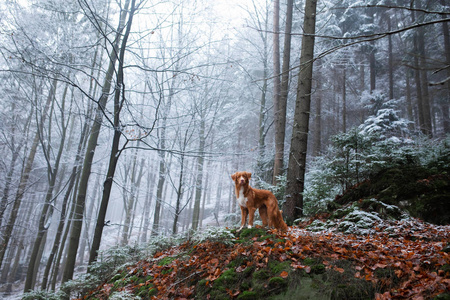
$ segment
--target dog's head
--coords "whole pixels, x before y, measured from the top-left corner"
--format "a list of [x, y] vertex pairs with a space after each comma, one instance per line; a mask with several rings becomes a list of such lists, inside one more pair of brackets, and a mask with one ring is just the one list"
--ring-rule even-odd
[[241, 171], [243, 172], [237, 172], [231, 175], [231, 177], [234, 181], [236, 185], [239, 185], [244, 186], [249, 184], [249, 181], [251, 177], [251, 173], [249, 172]]

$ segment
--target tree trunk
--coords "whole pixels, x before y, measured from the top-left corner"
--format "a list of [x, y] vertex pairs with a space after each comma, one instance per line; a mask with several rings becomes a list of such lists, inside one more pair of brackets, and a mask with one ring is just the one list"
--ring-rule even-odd
[[43, 278], [41, 285], [41, 289], [43, 290], [47, 289], [49, 273], [59, 247], [65, 223], [67, 207], [71, 193], [76, 183], [77, 173], [79, 169], [79, 164], [82, 158], [82, 150], [84, 149], [86, 142], [86, 138], [89, 126], [89, 118], [86, 118], [83, 126], [81, 130], [81, 133], [75, 158], [67, 187], [62, 203], [60, 211], [59, 221], [54, 241], [51, 252], [47, 261], [46, 267], [44, 271]]
[[[405, 77], [406, 89], [406, 103], [407, 107], [406, 108], [407, 116], [408, 120], [413, 121], [414, 121], [413, 107], [412, 102], [411, 92], [410, 75], [410, 71], [407, 67], [405, 70], [406, 79]], [[413, 131], [414, 129], [414, 124], [412, 121], [408, 126], [409, 130]]]
[[[259, 106], [258, 141], [257, 171], [260, 177], [264, 178], [266, 174], [264, 173], [265, 147], [265, 140], [268, 124], [267, 126], [268, 115], [266, 107], [267, 99], [269, 68], [268, 34], [267, 33], [269, 29], [268, 18], [268, 12], [263, 26], [259, 21], [259, 26], [261, 30], [260, 35], [261, 41], [263, 45], [262, 55], [263, 75], [263, 83], [261, 89], [261, 94]], [[274, 42], [276, 41], [278, 49], [274, 48], [274, 65], [275, 69], [274, 88], [274, 93], [273, 98], [276, 105], [279, 97], [279, 84], [280, 86], [279, 77], [280, 70], [279, 61], [279, 47], [278, 28], [274, 34]]]
[[[276, 131], [275, 140], [277, 137], [277, 133], [279, 133], [279, 128], [276, 126], [279, 126], [280, 112], [281, 89], [280, 76], [281, 67], [280, 66], [280, 41], [279, 34], [280, 28], [279, 24], [280, 14], [280, 0], [274, 0], [273, 3], [273, 69], [274, 76], [273, 87], [273, 99], [274, 113], [275, 133]], [[275, 144], [276, 147], [275, 152], [274, 169], [272, 175], [273, 179], [280, 174], [283, 167], [279, 165], [280, 161], [277, 145], [279, 147], [276, 139]], [[264, 149], [260, 149], [260, 160], [262, 155], [264, 153]], [[261, 146], [261, 133], [260, 135], [260, 148]], [[268, 76], [264, 76], [265, 79]], [[283, 154], [281, 152], [281, 157]], [[261, 126], [260, 129], [261, 132]], [[281, 160], [282, 163], [282, 157]]]
[[[166, 149], [166, 130], [167, 120], [170, 110], [172, 103], [172, 99], [174, 91], [174, 81], [172, 81], [172, 85], [169, 89], [169, 93], [165, 107], [161, 125], [160, 129], [159, 140], [159, 146], [160, 150], [158, 151], [159, 159], [159, 175], [156, 195], [156, 199], [154, 215], [151, 236], [155, 236], [159, 234], [161, 208], [163, 200], [162, 197], [165, 184], [166, 174], [167, 170], [165, 153]], [[175, 76], [172, 77], [175, 78]]]
[[293, 16], [293, 0], [287, 0], [287, 7], [284, 40], [283, 61], [281, 79], [280, 96], [276, 105], [274, 102], [275, 110], [274, 120], [275, 130], [275, 150], [274, 167], [272, 183], [275, 185], [278, 183], [277, 176], [282, 175], [284, 166], [284, 146], [286, 121], [287, 101], [289, 86], [289, 76], [291, 44], [292, 18]]
[[[426, 85], [429, 83], [423, 81], [425, 80], [427, 81], [426, 70], [421, 70], [424, 66], [424, 59], [425, 52], [420, 43], [424, 41], [424, 34], [422, 29], [418, 28], [415, 32], [413, 38], [414, 67], [417, 98], [417, 102], [419, 121], [419, 127], [423, 134], [430, 135], [431, 133], [431, 122], [428, 99], [428, 89]], [[416, 21], [415, 11], [411, 9], [411, 20], [414, 24]], [[414, 8], [414, 2], [411, 2], [411, 8]], [[423, 89], [426, 88], [426, 91]]]
[[[14, 227], [24, 194], [25, 194], [29, 178], [32, 168], [39, 143], [39, 134], [37, 131], [32, 143], [25, 166], [21, 176], [17, 192], [16, 193], [15, 199], [5, 230], [4, 230], [1, 238], [2, 242], [0, 249], [0, 267], [1, 267], [6, 250]], [[46, 112], [49, 110], [50, 103], [54, 96], [56, 88], [57, 83], [57, 79], [54, 79], [51, 86], [43, 112]], [[45, 121], [48, 114], [44, 113], [41, 117], [40, 124], [38, 125], [42, 128]]]
[[108, 98], [115, 69], [115, 64], [117, 60], [117, 56], [118, 46], [120, 42], [121, 34], [125, 25], [125, 21], [130, 0], [125, 1], [124, 9], [121, 13], [116, 38], [113, 44], [114, 45], [104, 83], [98, 105], [93, 125], [91, 131], [84, 159], [82, 172], [76, 200], [75, 209], [72, 222], [72, 227], [69, 242], [66, 265], [65, 264], [62, 281], [63, 283], [73, 278], [73, 275], [83, 220], [83, 215], [86, 196], [91, 169], [92, 164], [103, 118], [103, 112], [105, 109]]
[[259, 130], [258, 147], [258, 160], [257, 158], [258, 173], [262, 176], [264, 169], [265, 143], [266, 127], [267, 114], [266, 109], [266, 99], [268, 83], [267, 77], [268, 73], [267, 61], [265, 58], [264, 63], [263, 80], [263, 84], [261, 92], [260, 108], [259, 115], [259, 122], [258, 126]]
[[144, 211], [143, 215], [144, 221], [143, 227], [141, 235], [141, 243], [146, 243], [147, 241], [147, 237], [150, 221], [150, 208], [152, 200], [154, 186], [155, 176], [153, 172], [150, 170], [153, 170], [152, 166], [149, 164], [147, 180], [146, 197], [145, 203], [144, 206]]
[[200, 141], [199, 148], [199, 153], [197, 159], [197, 172], [195, 184], [195, 194], [193, 214], [192, 221], [192, 230], [196, 230], [198, 229], [200, 214], [200, 204], [202, 192], [203, 177], [204, 157], [205, 148], [206, 142], [205, 129], [206, 125], [203, 115], [200, 121], [199, 136]]
[[139, 172], [137, 170], [137, 148], [136, 148], [133, 159], [133, 164], [131, 176], [131, 184], [130, 195], [128, 201], [126, 213], [125, 217], [125, 221], [122, 234], [122, 239], [121, 244], [124, 245], [128, 244], [129, 237], [131, 234], [131, 230], [133, 226], [130, 226], [132, 219], [132, 214], [134, 210], [135, 204], [137, 197], [136, 195], [139, 188], [141, 179], [143, 174], [143, 168], [144, 162], [141, 162]]
[[[393, 64], [392, 35], [388, 35], [388, 55], [389, 85], [389, 99], [394, 99], [394, 68]], [[391, 24], [391, 18], [389, 14], [387, 14], [387, 18], [388, 32], [392, 31]]]
[[[65, 123], [64, 118], [65, 100], [67, 95], [68, 85], [66, 85], [62, 98], [61, 110], [62, 116], [61, 125], [62, 133], [59, 147], [54, 166], [51, 166], [49, 155], [49, 153], [45, 154], [46, 150], [43, 151], [47, 160], [49, 179], [48, 188], [40, 216], [37, 235], [34, 244], [27, 270], [27, 275], [24, 287], [24, 292], [28, 292], [29, 290], [34, 289], [34, 284], [41, 258], [39, 254], [41, 248], [45, 246], [46, 240], [45, 238], [52, 218], [53, 210], [51, 203], [55, 201], [53, 198], [53, 192], [55, 187], [57, 176], [66, 138], [68, 123]], [[39, 128], [38, 131], [42, 143], [43, 141], [43, 128]], [[42, 144], [44, 150], [45, 149], [44, 144]]]
[[[376, 88], [376, 61], [375, 52], [376, 54], [375, 40], [371, 40], [369, 48], [370, 50], [369, 57], [369, 61], [370, 81], [370, 92], [373, 92]], [[369, 17], [371, 21], [370, 23], [375, 24], [375, 8], [371, 7], [372, 8], [368, 8], [368, 11]]]
[[418, 30], [418, 36], [417, 34], [418, 39], [419, 59], [420, 71], [422, 87], [422, 106], [424, 126], [422, 130], [425, 135], [432, 136], [432, 126], [431, 113], [430, 96], [428, 88], [429, 81], [428, 80], [427, 67], [425, 45], [425, 33], [423, 27], [419, 27]]
[[310, 107], [312, 84], [314, 50], [316, 10], [317, 0], [306, 0], [305, 5], [305, 11], [303, 31], [304, 35], [302, 41], [299, 75], [292, 136], [287, 177], [286, 198], [286, 202], [284, 207], [287, 220], [290, 224], [297, 218], [303, 216], [303, 195], [306, 166], [307, 143], [308, 139], [309, 127]]
[[[449, 81], [450, 75], [450, 37], [448, 25], [448, 22], [443, 22], [442, 25], [443, 27], [444, 45], [446, 61], [447, 68], [446, 69], [447, 79], [446, 84], [447, 88], [446, 99], [443, 100], [442, 105], [443, 129], [443, 133], [450, 133], [450, 118], [449, 114], [450, 96], [450, 79]], [[445, 0], [441, 0], [441, 5], [445, 7]], [[442, 15], [441, 17], [444, 19], [449, 15]]]
[[[321, 85], [322, 79], [320, 74], [319, 73], [316, 80], [317, 84], [315, 101], [316, 101], [315, 109], [314, 124], [313, 150], [313, 156], [317, 156], [320, 155], [321, 150], [322, 124], [321, 116], [322, 112], [322, 90], [321, 92], [322, 87]], [[318, 69], [320, 68], [318, 65]]]
[[[16, 127], [13, 127], [11, 136], [12, 138], [11, 144], [13, 148], [11, 151], [12, 152], [10, 164], [5, 180], [5, 185], [3, 189], [2, 198], [0, 204], [0, 227], [2, 226], [4, 213], [8, 205], [8, 199], [10, 191], [12, 179], [19, 155], [22, 148], [26, 143], [26, 139], [24, 135], [16, 147], [15, 139]], [[28, 117], [24, 127], [24, 131], [29, 131], [29, 127], [33, 114], [33, 110]], [[15, 108], [15, 103], [13, 103], [12, 112], [10, 113], [14, 114]]]
[[[117, 79], [114, 97], [114, 118], [113, 122], [114, 126], [114, 132], [106, 180], [105, 181], [103, 187], [102, 199], [100, 205], [89, 258], [89, 265], [96, 260], [101, 241], [103, 230], [105, 223], [106, 214], [111, 192], [113, 180], [116, 168], [120, 155], [126, 144], [126, 142], [121, 151], [119, 147], [120, 138], [122, 134], [120, 126], [120, 113], [124, 103], [125, 98], [124, 91], [125, 93], [123, 74], [123, 67], [126, 45], [131, 29], [133, 18], [135, 11], [135, 0], [131, 0], [131, 6], [129, 12], [129, 16], [126, 28], [120, 49], [119, 63], [117, 75]], [[125, 22], [125, 18], [127, 13], [127, 9], [129, 5], [129, 0], [125, 3], [125, 8], [121, 17], [121, 22]], [[118, 32], [122, 32], [120, 28]]]
[[343, 124], [342, 126], [342, 130], [345, 134], [347, 127], [347, 110], [346, 112], [347, 104], [347, 96], [346, 84], [347, 78], [347, 72], [345, 64], [343, 67], [342, 84], [342, 120]]

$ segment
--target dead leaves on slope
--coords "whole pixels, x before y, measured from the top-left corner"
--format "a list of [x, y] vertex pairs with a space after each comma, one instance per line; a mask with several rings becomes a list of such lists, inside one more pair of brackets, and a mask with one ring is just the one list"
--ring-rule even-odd
[[[302, 270], [307, 274], [312, 273], [311, 266], [304, 262], [309, 258], [321, 261], [325, 269], [344, 273], [344, 269], [335, 263], [344, 260], [350, 262], [354, 269], [354, 277], [373, 283], [377, 290], [376, 299], [428, 299], [442, 293], [450, 291], [450, 255], [442, 250], [450, 243], [450, 226], [434, 226], [417, 220], [393, 222], [387, 228], [385, 224], [379, 227], [376, 234], [369, 236], [346, 235], [335, 233], [313, 233], [297, 228], [290, 228], [288, 232], [281, 234], [274, 231], [273, 234], [278, 234], [276, 239], [259, 240], [254, 236], [249, 243], [241, 243], [237, 237], [233, 245], [207, 241], [197, 245], [186, 243], [155, 255], [151, 260], [143, 262], [129, 268], [129, 276], [151, 278], [142, 282], [132, 281], [120, 288], [137, 294], [140, 290], [142, 299], [189, 299], [195, 297], [195, 290], [200, 280], [203, 285], [210, 286], [226, 271], [230, 269], [237, 273], [243, 273], [248, 267], [257, 270], [267, 267], [269, 260], [288, 262], [293, 270]], [[106, 283], [84, 297], [88, 299], [94, 295], [99, 299], [107, 299], [113, 288], [113, 283]], [[237, 289], [228, 291], [230, 299], [238, 297], [241, 292]], [[285, 279], [289, 277], [289, 272], [283, 270], [278, 276]], [[153, 292], [145, 294], [146, 289]]]

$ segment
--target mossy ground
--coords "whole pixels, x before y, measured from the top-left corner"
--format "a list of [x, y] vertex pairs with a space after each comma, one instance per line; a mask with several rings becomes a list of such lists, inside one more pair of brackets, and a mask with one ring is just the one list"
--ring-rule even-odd
[[345, 209], [349, 209], [347, 204], [364, 201], [358, 205], [363, 209], [370, 211], [374, 211], [388, 218], [398, 219], [401, 215], [401, 211], [398, 210], [392, 211], [387, 210], [385, 206], [380, 205], [380, 203], [397, 206], [408, 211], [411, 216], [420, 218], [428, 222], [441, 225], [450, 224], [450, 179], [449, 170], [440, 168], [431, 168], [416, 166], [400, 166], [382, 170], [372, 176], [367, 180], [356, 185], [350, 188], [341, 195], [337, 196], [334, 202], [328, 204], [328, 209], [334, 218], [339, 218], [346, 214]]
[[[239, 256], [227, 265], [228, 269], [223, 272], [219, 278], [212, 282], [205, 280], [198, 281], [195, 291], [195, 299], [268, 299], [276, 300], [303, 299], [373, 299], [375, 292], [375, 287], [365, 280], [355, 278], [355, 272], [350, 262], [340, 261], [336, 262], [336, 266], [342, 267], [343, 273], [325, 267], [321, 259], [306, 257], [301, 263], [309, 267], [308, 271], [294, 269], [291, 265], [291, 261], [281, 261], [274, 259], [269, 260], [263, 267], [250, 266], [244, 269], [241, 267], [248, 262], [247, 256]], [[268, 235], [264, 229], [250, 229], [236, 234], [240, 239], [249, 239], [241, 242], [246, 243], [253, 241], [263, 241], [274, 237]]]

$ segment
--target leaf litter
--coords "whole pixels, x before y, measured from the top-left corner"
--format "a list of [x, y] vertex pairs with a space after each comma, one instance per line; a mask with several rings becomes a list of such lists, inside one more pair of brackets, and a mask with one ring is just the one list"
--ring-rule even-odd
[[[214, 240], [205, 240], [196, 243], [188, 241], [164, 251], [156, 253], [153, 257], [132, 266], [127, 267], [129, 276], [134, 275], [135, 279], [115, 288], [113, 283], [107, 281], [95, 289], [85, 294], [81, 299], [107, 299], [111, 292], [125, 291], [139, 296], [143, 299], [195, 299], [199, 286], [213, 287], [215, 281], [222, 277], [232, 281], [231, 273], [242, 274], [249, 270], [253, 272], [267, 268], [270, 261], [288, 262], [291, 270], [283, 270], [276, 275], [282, 279], [289, 279], [292, 272], [301, 271], [307, 274], [313, 273], [312, 268], [306, 261], [313, 259], [320, 262], [326, 270], [332, 270], [341, 274], [346, 270], [336, 262], [345, 261], [350, 262], [354, 272], [354, 277], [370, 283], [375, 287], [374, 299], [430, 299], [436, 296], [450, 291], [450, 256], [449, 252], [450, 226], [437, 226], [414, 218], [401, 220], [383, 221], [374, 223], [369, 234], [349, 234], [327, 229], [320, 232], [312, 232], [302, 225], [290, 227], [286, 234], [272, 230], [268, 231], [269, 237], [262, 237], [255, 236], [242, 238], [234, 231], [237, 236], [226, 241]], [[236, 299], [252, 292], [252, 287], [240, 288], [238, 284], [235, 289], [227, 290], [229, 299]]]

